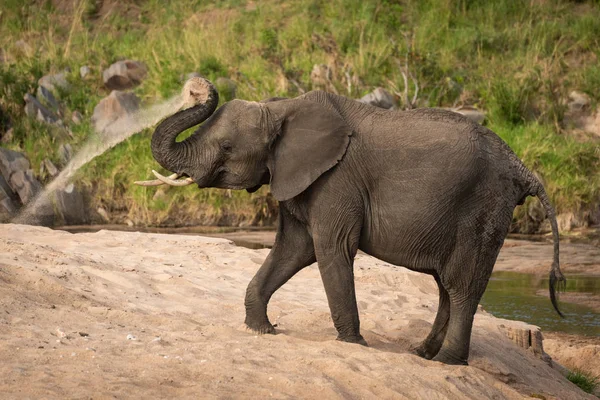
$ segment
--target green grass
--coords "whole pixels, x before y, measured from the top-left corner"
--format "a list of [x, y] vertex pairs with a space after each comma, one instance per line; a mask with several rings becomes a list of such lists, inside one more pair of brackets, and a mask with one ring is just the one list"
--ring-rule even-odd
[[568, 372], [567, 379], [576, 385], [580, 388], [587, 393], [594, 393], [595, 389], [600, 385], [600, 378], [592, 375], [588, 373], [581, 370], [576, 369]]
[[[56, 148], [68, 141], [78, 148], [90, 134], [89, 119], [97, 102], [109, 93], [102, 85], [101, 71], [120, 58], [142, 60], [150, 70], [144, 83], [133, 90], [145, 104], [152, 104], [180, 92], [182, 76], [196, 70], [211, 79], [225, 76], [237, 82], [237, 97], [254, 101], [273, 96], [293, 96], [316, 88], [309, 78], [314, 64], [327, 64], [332, 71], [330, 91], [357, 98], [380, 86], [403, 93], [402, 69], [406, 66], [419, 84], [418, 107], [472, 104], [487, 110], [487, 125], [502, 136], [530, 168], [542, 176], [558, 211], [585, 214], [600, 204], [600, 155], [598, 142], [579, 141], [564, 132], [565, 97], [574, 88], [590, 95], [595, 107], [600, 100], [600, 4], [596, 1], [579, 2], [552, 0], [538, 2], [505, 0], [489, 1], [406, 0], [402, 1], [310, 0], [249, 2], [240, 0], [163, 2], [107, 1], [103, 7], [95, 0], [68, 2], [5, 0], [0, 18], [0, 45], [7, 60], [0, 65], [0, 107], [10, 115], [14, 128], [14, 140], [7, 147], [27, 153], [35, 172], [47, 156], [61, 167]], [[78, 174], [77, 183], [91, 189], [94, 205], [127, 212], [130, 218], [140, 224], [170, 223], [186, 212], [188, 222], [208, 221], [226, 223], [232, 213], [249, 220], [266, 204], [267, 188], [254, 195], [236, 191], [230, 198], [222, 190], [172, 189], [140, 188], [130, 184], [133, 180], [148, 177], [148, 170], [156, 167], [149, 150], [150, 131], [144, 131], [90, 163]], [[52, 128], [23, 117], [23, 94], [36, 92], [37, 80], [44, 74], [57, 72], [70, 67], [70, 91], [59, 94], [67, 124], [73, 111], [80, 111], [88, 121], [80, 126], [70, 125], [74, 139], [61, 139]], [[79, 66], [90, 65], [93, 73], [83, 81], [79, 76]], [[71, 4], [71, 8], [55, 8], [54, 4]], [[408, 91], [410, 98], [416, 91], [412, 84]], [[229, 100], [232, 95], [223, 93], [222, 100]], [[527, 218], [522, 211], [516, 218]]]

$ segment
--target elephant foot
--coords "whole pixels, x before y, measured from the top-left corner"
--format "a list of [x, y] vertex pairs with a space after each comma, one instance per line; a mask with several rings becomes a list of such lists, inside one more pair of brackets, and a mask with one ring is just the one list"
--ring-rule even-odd
[[338, 336], [336, 340], [350, 343], [354, 343], [362, 345], [368, 347], [368, 342], [367, 344], [366, 340], [360, 335], [356, 336], [347, 336], [341, 337], [343, 336]]
[[436, 361], [449, 365], [468, 365], [467, 359], [465, 358], [458, 357], [442, 350], [431, 360]]
[[269, 321], [257, 323], [246, 320], [245, 323], [245, 328], [253, 333], [261, 335], [266, 334], [276, 334], [276, 331], [273, 325]]
[[418, 346], [415, 350], [416, 354], [425, 359], [430, 360], [434, 358], [437, 354], [439, 351], [439, 346], [435, 346], [429, 345], [422, 343], [422, 344]]

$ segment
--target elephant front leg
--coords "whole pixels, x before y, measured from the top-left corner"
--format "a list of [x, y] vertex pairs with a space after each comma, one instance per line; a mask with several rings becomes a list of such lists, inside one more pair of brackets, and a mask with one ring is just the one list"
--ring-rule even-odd
[[279, 217], [279, 225], [275, 243], [264, 263], [253, 278], [247, 288], [245, 300], [246, 315], [245, 322], [246, 326], [253, 331], [260, 334], [275, 334], [275, 329], [268, 319], [267, 312], [267, 305], [273, 293], [300, 270], [316, 261], [312, 239], [303, 225], [292, 217], [282, 210]]

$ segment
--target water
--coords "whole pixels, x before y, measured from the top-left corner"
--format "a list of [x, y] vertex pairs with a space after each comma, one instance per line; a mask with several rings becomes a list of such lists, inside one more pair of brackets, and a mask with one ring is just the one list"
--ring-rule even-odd
[[[600, 337], [600, 314], [586, 306], [560, 301], [559, 306], [566, 318], [562, 318], [556, 313], [548, 297], [537, 295], [540, 290], [547, 294], [548, 288], [548, 278], [535, 275], [511, 272], [494, 272], [481, 302], [485, 310], [497, 317], [516, 320], [524, 321], [541, 327], [543, 331], [552, 331]], [[579, 275], [567, 276], [567, 293], [590, 293], [600, 297], [600, 277], [594, 277]]]
[[92, 136], [82, 147], [68, 164], [54, 180], [50, 182], [36, 198], [27, 204], [18, 216], [14, 218], [12, 222], [25, 224], [32, 223], [37, 219], [36, 214], [51, 204], [51, 195], [57, 190], [64, 188], [80, 167], [143, 129], [156, 125], [160, 120], [182, 108], [187, 101], [180, 94], [162, 103], [138, 111], [130, 115], [121, 118], [108, 125], [102, 132]]

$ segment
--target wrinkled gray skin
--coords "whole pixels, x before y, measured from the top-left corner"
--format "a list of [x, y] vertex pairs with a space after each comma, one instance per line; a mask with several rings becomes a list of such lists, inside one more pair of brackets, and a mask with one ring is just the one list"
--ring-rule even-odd
[[[430, 333], [416, 350], [420, 356], [450, 364], [467, 364], [473, 319], [512, 219], [513, 209], [530, 195], [539, 197], [551, 221], [555, 247], [550, 290], [556, 311], [555, 285], [564, 280], [558, 265], [558, 237], [555, 216], [542, 185], [497, 135], [457, 114], [439, 109], [419, 109], [403, 112], [383, 110], [329, 93], [314, 91], [293, 99], [273, 99], [260, 103], [237, 100], [226, 103], [213, 114], [218, 96], [213, 87], [208, 103], [177, 113], [163, 121], [155, 131], [152, 141], [153, 156], [165, 169], [192, 177], [200, 188], [211, 187], [254, 190], [267, 183], [280, 205], [279, 224], [275, 243], [267, 258], [248, 286], [245, 301], [247, 326], [258, 333], [276, 333], [267, 316], [267, 305], [274, 292], [299, 271], [317, 261], [339, 341], [367, 344], [360, 333], [352, 263], [358, 249], [389, 263], [433, 276], [439, 287], [439, 309]], [[174, 139], [183, 130], [198, 124], [210, 116], [191, 137], [178, 144]]]

